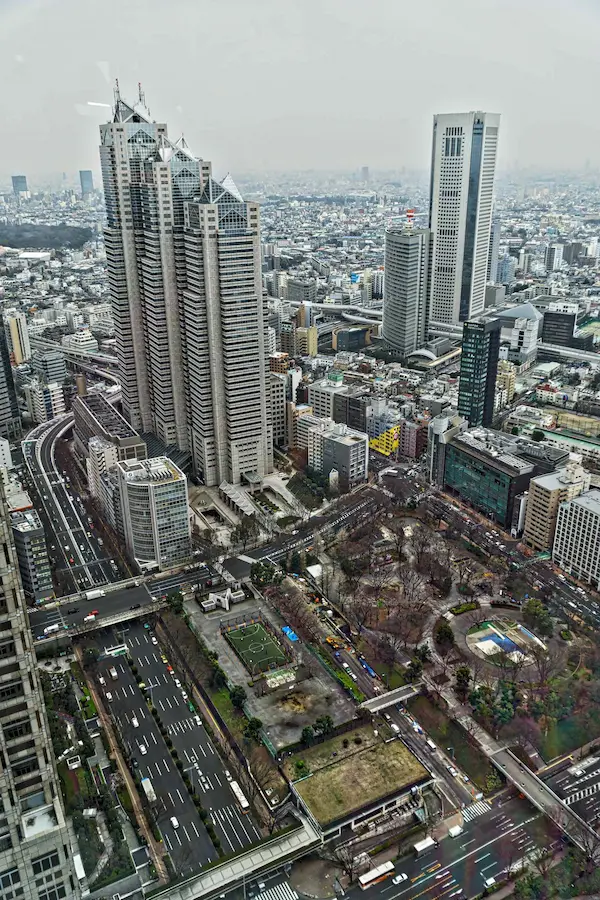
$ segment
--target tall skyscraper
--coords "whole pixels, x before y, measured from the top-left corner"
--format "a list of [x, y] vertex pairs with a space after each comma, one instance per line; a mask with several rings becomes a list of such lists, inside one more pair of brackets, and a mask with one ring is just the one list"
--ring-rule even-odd
[[433, 323], [454, 324], [476, 317], [484, 311], [493, 201], [493, 191], [500, 115], [482, 112], [434, 116], [431, 178], [430, 185], [430, 228], [434, 234], [429, 317]]
[[458, 413], [468, 419], [469, 427], [492, 425], [496, 381], [499, 353], [501, 323], [499, 319], [489, 318], [474, 322], [466, 322], [463, 329], [463, 336], [459, 388]]
[[79, 896], [79, 885], [74, 875], [70, 833], [64, 814], [35, 656], [3, 485], [0, 478], [0, 618], [1, 622], [0, 747], [2, 762], [0, 773], [0, 884], [3, 897], [24, 900], [69, 900]]
[[4, 327], [0, 327], [0, 436], [12, 440], [21, 436], [21, 421], [12, 372], [6, 335]]
[[152, 121], [141, 90], [137, 104], [125, 104], [117, 89], [113, 121], [101, 126], [101, 161], [107, 212], [105, 239], [125, 415], [137, 431], [155, 433], [166, 445], [174, 444], [191, 454], [195, 471], [209, 485], [261, 477], [272, 470], [272, 439], [267, 407], [266, 312], [262, 291], [259, 207], [244, 201], [230, 175], [220, 183], [212, 178], [210, 163], [194, 157], [183, 138], [170, 142], [166, 125]]
[[393, 227], [387, 230], [385, 240], [385, 267], [383, 321], [383, 337], [392, 350], [404, 357], [422, 347], [425, 340], [430, 271], [431, 233], [428, 229], [415, 229], [407, 227]]
[[29, 192], [28, 191], [27, 177], [24, 175], [13, 175], [12, 178], [13, 193], [17, 196], [27, 196]]
[[79, 173], [82, 196], [83, 199], [87, 198], [94, 190], [93, 178], [93, 174], [91, 170], [80, 170]]

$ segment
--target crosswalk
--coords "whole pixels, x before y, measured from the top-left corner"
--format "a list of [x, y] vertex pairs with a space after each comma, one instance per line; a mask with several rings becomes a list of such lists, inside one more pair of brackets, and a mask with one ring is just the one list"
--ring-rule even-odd
[[193, 730], [199, 727], [195, 717], [190, 718], [183, 719], [171, 724], [167, 728], [167, 733], [171, 735], [184, 732], [188, 730]]
[[564, 799], [564, 803], [569, 806], [581, 800], [589, 797], [596, 793], [600, 788], [600, 783], [597, 782], [587, 787], [579, 790], [575, 793], [568, 796]]
[[261, 892], [259, 896], [261, 900], [299, 900], [299, 895], [287, 882], [283, 882], [267, 890]]
[[476, 818], [489, 812], [492, 808], [488, 802], [482, 800], [472, 804], [462, 810], [463, 817], [465, 822], [469, 822]]

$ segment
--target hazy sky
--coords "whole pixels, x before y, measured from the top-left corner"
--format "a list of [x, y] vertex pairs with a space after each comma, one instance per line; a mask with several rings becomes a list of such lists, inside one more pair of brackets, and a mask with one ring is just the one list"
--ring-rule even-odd
[[597, 112], [600, 83], [600, 0], [0, 0], [0, 173], [40, 173], [98, 167], [98, 125], [110, 111], [86, 106], [87, 101], [111, 103], [114, 78], [118, 77], [124, 98], [134, 98], [141, 80], [152, 115], [168, 124], [172, 138], [183, 131], [194, 153], [212, 160], [216, 173], [299, 169], [428, 167], [433, 113], [479, 109], [502, 113], [500, 160], [502, 167], [516, 164], [538, 168], [598, 166], [600, 159], [600, 117]]

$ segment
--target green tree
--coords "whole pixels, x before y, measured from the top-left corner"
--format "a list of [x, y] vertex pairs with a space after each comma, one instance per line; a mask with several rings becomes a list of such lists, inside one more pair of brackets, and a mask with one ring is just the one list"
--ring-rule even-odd
[[519, 433], [519, 429], [517, 426], [513, 426], [511, 429], [511, 434], [514, 435], [518, 435]]
[[535, 598], [531, 598], [523, 604], [522, 610], [523, 620], [527, 626], [531, 628], [539, 634], [543, 636], [551, 636], [553, 630], [552, 619], [546, 608], [541, 601]]
[[250, 516], [244, 516], [236, 527], [232, 532], [232, 541], [235, 543], [241, 543], [244, 550], [249, 542], [259, 536], [260, 530], [258, 523], [254, 515]]
[[535, 428], [531, 435], [531, 440], [536, 441], [534, 442], [539, 442], [544, 441], [545, 437], [544, 433], [540, 430]]
[[460, 665], [455, 671], [455, 690], [458, 697], [464, 702], [468, 695], [472, 675], [470, 668], [466, 665]]
[[234, 685], [229, 692], [230, 699], [233, 706], [237, 709], [242, 709], [247, 697], [247, 693], [242, 685]]
[[260, 731], [262, 728], [263, 723], [259, 718], [253, 717], [248, 720], [248, 721], [244, 730], [244, 737], [249, 741], [254, 741], [258, 743], [260, 740]]
[[283, 574], [271, 563], [259, 561], [252, 564], [250, 572], [250, 576], [253, 583], [259, 587], [264, 587], [270, 585], [277, 585], [281, 583], [283, 579]]
[[169, 605], [174, 612], [178, 615], [182, 614], [183, 608], [183, 599], [181, 591], [173, 591], [167, 595], [166, 599]]
[[423, 669], [423, 664], [420, 659], [414, 657], [410, 662], [406, 670], [406, 678], [411, 682], [417, 681], [421, 677]]
[[434, 639], [439, 651], [448, 653], [450, 649], [454, 646], [455, 641], [453, 631], [449, 623], [443, 618], [438, 624], [435, 630]]
[[332, 717], [328, 715], [322, 715], [315, 720], [314, 727], [314, 731], [323, 735], [330, 733], [333, 729], [334, 725]]
[[302, 729], [301, 736], [301, 742], [307, 745], [311, 744], [315, 736], [315, 732], [312, 726], [308, 725]]
[[424, 664], [430, 662], [432, 657], [430, 648], [427, 644], [423, 644], [416, 648], [414, 654], [414, 658], [418, 660]]

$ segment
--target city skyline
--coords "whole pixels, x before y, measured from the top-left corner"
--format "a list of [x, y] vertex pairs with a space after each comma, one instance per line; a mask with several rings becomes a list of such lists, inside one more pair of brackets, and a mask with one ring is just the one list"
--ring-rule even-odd
[[[24, 5], [9, 2], [3, 13], [0, 69], [5, 81], [18, 89], [4, 94], [0, 107], [6, 138], [3, 169], [35, 175], [40, 170], [39, 147], [44, 146], [44, 171], [91, 169], [98, 174], [88, 120], [100, 125], [108, 110], [87, 103], [110, 105], [113, 79], [119, 77], [125, 90], [141, 79], [158, 114], [175, 106], [171, 119], [175, 133], [185, 125], [186, 138], [204, 157], [223, 160], [223, 172], [295, 169], [426, 168], [431, 115], [456, 109], [497, 109], [504, 118], [500, 168], [543, 164], [545, 168], [584, 168], [598, 140], [598, 125], [588, 113], [594, 100], [595, 58], [593, 39], [600, 18], [589, 0], [578, 0], [569, 17], [552, 17], [546, 4], [534, 0], [525, 10], [513, 1], [492, 12], [469, 0], [462, 0], [450, 10], [439, 0], [412, 9], [409, 29], [398, 4], [379, 2], [375, 14], [357, 2], [319, 6], [320, 26], [315, 33], [310, 2], [299, 6], [288, 4], [285, 16], [271, 0], [262, 1], [259, 12], [233, 0], [225, 8], [212, 4], [178, 3], [184, 29], [177, 14], [162, 23], [160, 50], [151, 28], [153, 0], [144, 16], [135, 15], [136, 3], [123, 10], [109, 0], [92, 26], [72, 0], [53, 5], [41, 0]], [[515, 42], [513, 11], [523, 32], [535, 33], [537, 42], [554, 50], [542, 59], [507, 51]], [[206, 42], [200, 63], [190, 49], [200, 31], [227, 36]], [[412, 71], [411, 90], [392, 103], [392, 85], [401, 83]], [[217, 66], [222, 75], [206, 90], [199, 90]], [[562, 84], [579, 84], [568, 96]], [[558, 128], [570, 139], [557, 140]], [[371, 53], [378, 65], [367, 64]], [[112, 27], [118, 14], [121, 28]], [[53, 127], [58, 114], [62, 128]]]

